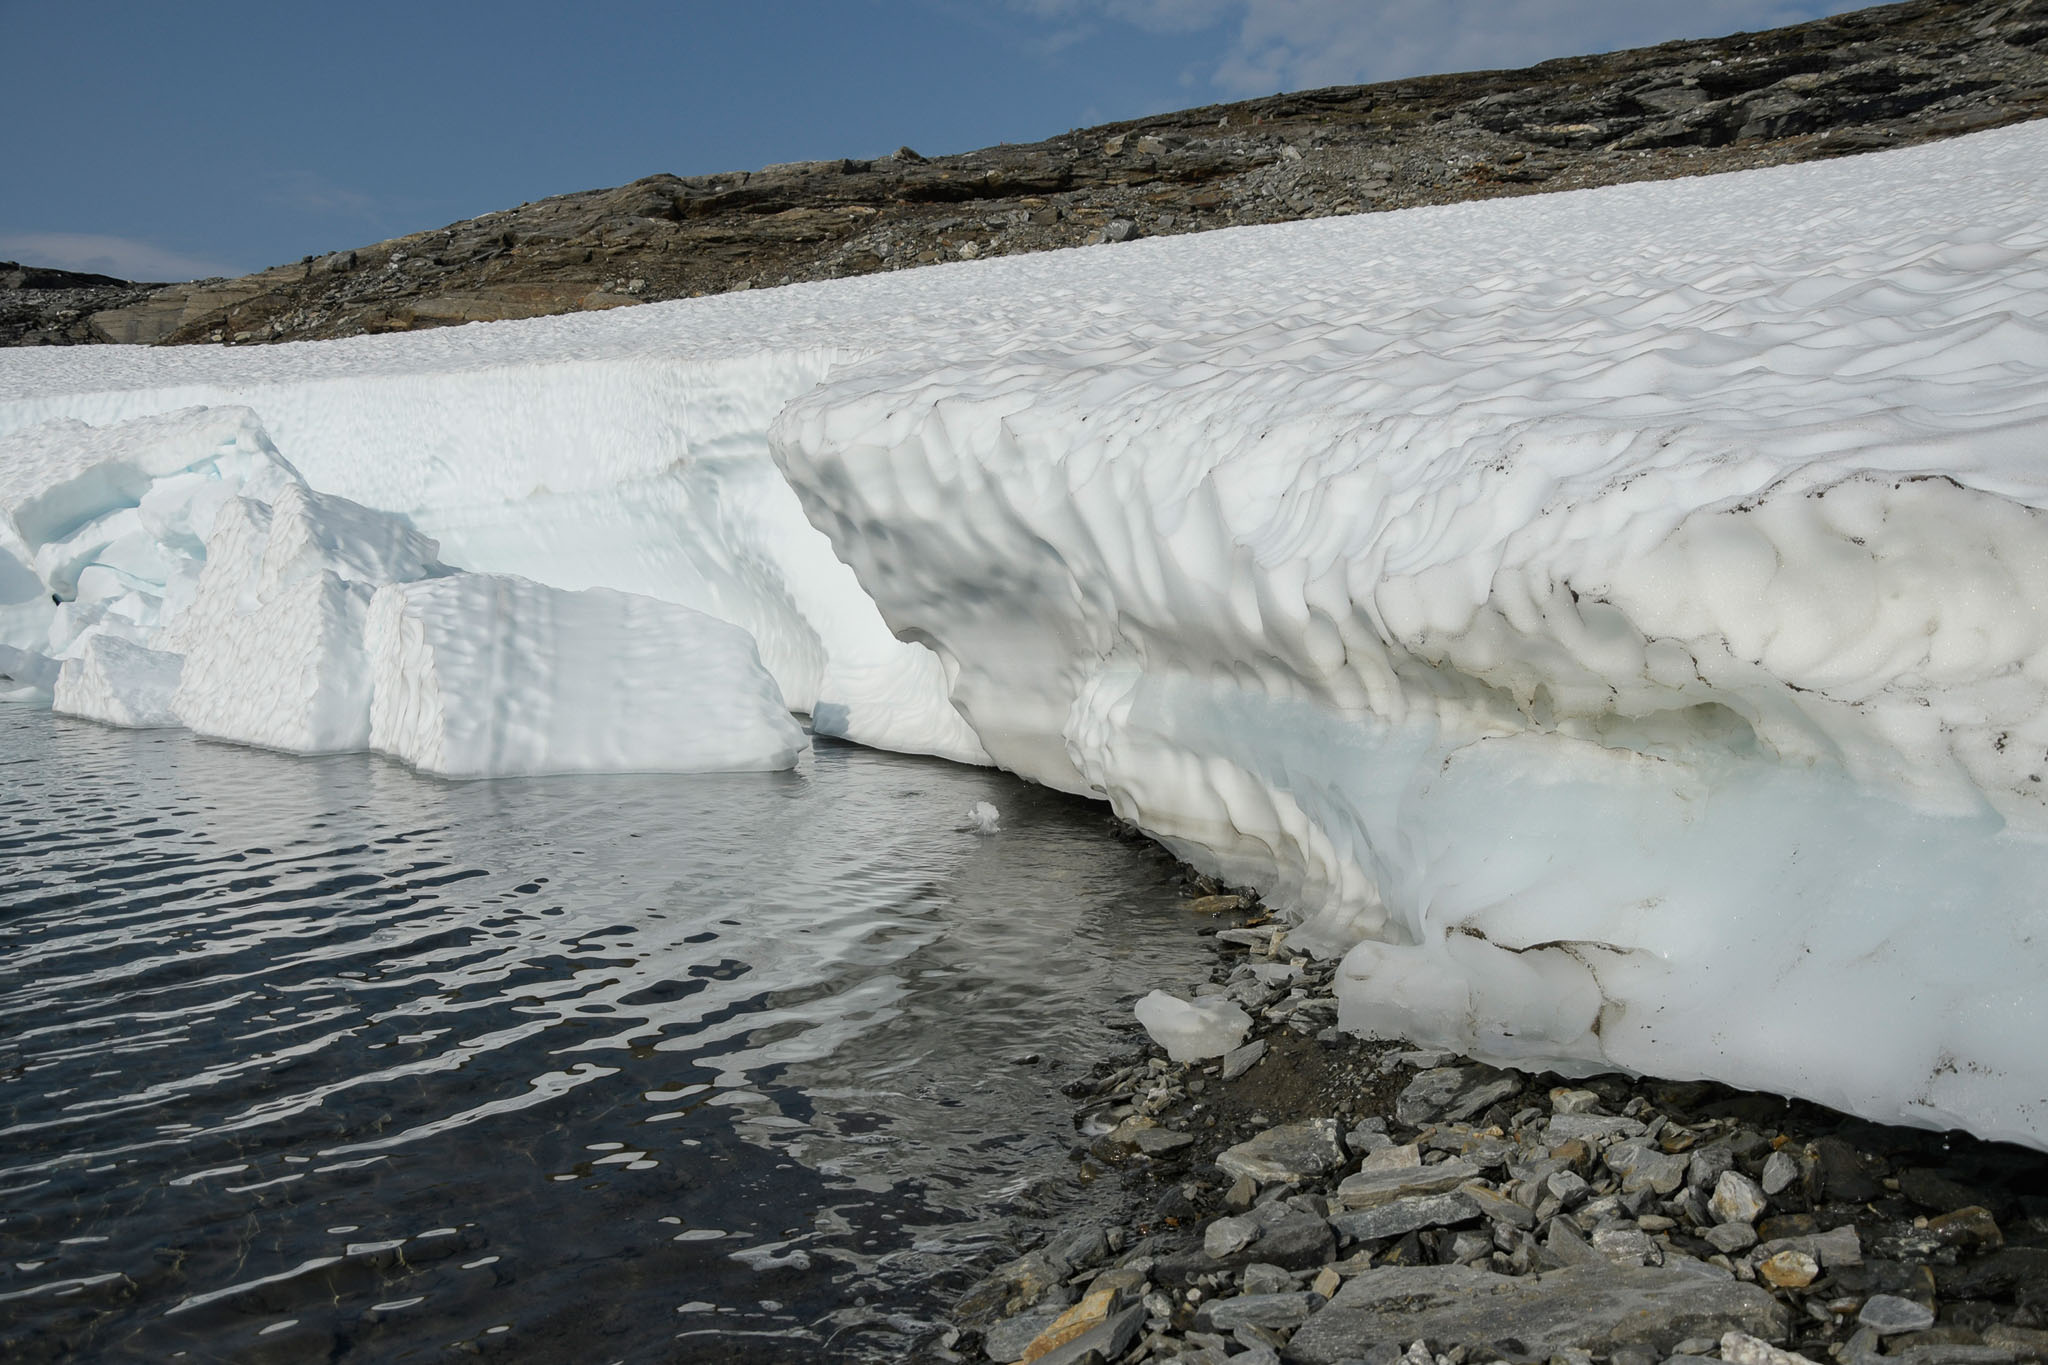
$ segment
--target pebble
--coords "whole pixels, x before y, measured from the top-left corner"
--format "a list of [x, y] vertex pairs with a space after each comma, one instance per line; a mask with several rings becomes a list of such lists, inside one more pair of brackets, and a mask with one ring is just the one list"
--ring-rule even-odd
[[1220, 1078], [1227, 1083], [1240, 1077], [1258, 1063], [1267, 1052], [1268, 1044], [1264, 1038], [1259, 1038], [1234, 1049], [1224, 1056]]
[[1876, 1294], [1866, 1300], [1857, 1316], [1858, 1323], [1883, 1337], [1924, 1330], [1934, 1325], [1936, 1316], [1933, 1310], [1913, 1300], [1891, 1294]]
[[[1009, 1313], [982, 1338], [991, 1359], [1045, 1343], [1055, 1320], [1083, 1331], [1041, 1357], [1058, 1365], [1128, 1312], [1139, 1316], [1119, 1365], [1177, 1357], [1188, 1365], [1364, 1359], [1374, 1365], [1481, 1365], [1484, 1342], [1371, 1334], [1361, 1302], [1398, 1317], [1411, 1311], [1391, 1287], [1411, 1277], [1441, 1324], [1459, 1322], [1475, 1287], [1513, 1295], [1561, 1282], [1598, 1301], [1628, 1302], [1630, 1275], [1751, 1298], [1690, 1317], [1650, 1341], [1566, 1336], [1526, 1346], [1535, 1361], [1662, 1365], [1718, 1356], [1723, 1365], [1874, 1365], [1883, 1342], [1902, 1365], [1986, 1365], [2047, 1357], [2048, 1251], [2010, 1186], [1923, 1148], [1914, 1167], [1828, 1134], [1799, 1145], [1740, 1116], [1760, 1112], [1783, 1124], [1782, 1107], [1731, 1094], [1719, 1109], [1694, 1103], [1699, 1089], [1609, 1077], [1543, 1091], [1526, 1079], [1432, 1050], [1412, 1050], [1405, 1062], [1346, 1038], [1337, 1053], [1301, 1052], [1285, 1021], [1328, 1000], [1335, 964], [1233, 953], [1198, 998], [1230, 988], [1286, 992], [1256, 1035], [1214, 1067], [1140, 1058], [1068, 1092], [1099, 1097], [1088, 1111], [1119, 1123], [1120, 1144], [1093, 1144], [1096, 1160], [1128, 1164], [1158, 1185], [1157, 1212], [1110, 1251], [1099, 1227], [1014, 1261], [964, 1299]], [[1255, 1095], [1271, 1114], [1291, 1102], [1285, 1075], [1235, 1084], [1283, 1047], [1319, 1066], [1352, 1066], [1376, 1114], [1318, 1082], [1333, 1114], [1273, 1123], [1254, 1112], [1247, 1137], [1229, 1102]], [[1935, 1292], [1973, 1302], [1954, 1320], [1926, 1305]], [[1954, 1199], [2013, 1207], [2014, 1249], [1987, 1207]], [[1205, 1136], [1198, 1115], [1228, 1121]], [[1270, 930], [1253, 946], [1273, 950]]]
[[1737, 1171], [1729, 1170], [1719, 1176], [1708, 1204], [1709, 1210], [1723, 1223], [1754, 1224], [1767, 1206], [1764, 1192], [1755, 1181]]
[[1820, 1274], [1820, 1267], [1815, 1258], [1801, 1251], [1788, 1250], [1775, 1253], [1758, 1264], [1757, 1275], [1777, 1288], [1802, 1288], [1812, 1283]]

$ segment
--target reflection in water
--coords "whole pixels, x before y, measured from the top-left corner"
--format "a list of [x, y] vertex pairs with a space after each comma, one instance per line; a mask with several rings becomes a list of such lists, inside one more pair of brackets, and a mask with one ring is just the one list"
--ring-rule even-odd
[[[1158, 852], [1114, 840], [1099, 809], [982, 772], [823, 742], [794, 774], [441, 782], [365, 756], [298, 759], [0, 709], [0, 1356], [160, 1359], [441, 1358], [452, 1344], [529, 1359], [888, 1359], [1015, 1211], [1071, 1205], [1062, 1069], [1104, 1050], [1113, 1002], [1203, 961]], [[987, 838], [960, 826], [975, 800], [1003, 808], [1003, 832]]]

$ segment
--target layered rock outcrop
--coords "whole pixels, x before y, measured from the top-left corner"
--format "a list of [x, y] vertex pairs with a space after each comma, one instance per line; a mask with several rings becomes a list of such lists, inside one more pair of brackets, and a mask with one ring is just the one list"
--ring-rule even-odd
[[731, 174], [649, 177], [622, 187], [562, 195], [440, 228], [225, 280], [173, 285], [97, 302], [49, 292], [49, 319], [16, 323], [31, 289], [0, 305], [0, 342], [255, 342], [342, 336], [568, 312], [1153, 235], [1707, 173], [1819, 159], [1943, 138], [2048, 114], [2048, 0], [1911, 0], [1776, 30], [1546, 62], [1523, 70], [1466, 73], [1309, 91], [1170, 113], [1024, 143], [929, 159], [907, 148], [884, 157], [796, 163]]

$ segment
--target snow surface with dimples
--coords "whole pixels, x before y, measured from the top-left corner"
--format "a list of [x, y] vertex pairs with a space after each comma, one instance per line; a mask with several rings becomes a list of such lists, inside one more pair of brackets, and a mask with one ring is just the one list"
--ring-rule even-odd
[[[168, 675], [145, 657], [82, 653], [96, 632], [147, 647], [164, 605], [204, 587], [206, 555], [143, 524], [164, 459], [125, 482], [78, 473], [140, 420], [196, 405], [243, 408], [241, 446], [273, 449], [310, 484], [438, 541], [441, 563], [569, 590], [612, 588], [700, 610], [749, 631], [782, 696], [827, 734], [1002, 766], [1109, 802], [1200, 865], [1256, 887], [1300, 921], [1293, 944], [1343, 954], [1341, 1021], [1528, 1066], [1635, 1069], [1786, 1090], [1866, 1114], [2048, 1145], [2048, 945], [2048, 530], [2048, 126], [1826, 164], [1148, 241], [587, 315], [342, 342], [258, 348], [10, 352], [0, 367], [0, 498], [17, 524], [0, 548], [0, 644], [79, 660], [79, 696]], [[346, 589], [279, 607], [302, 655], [350, 602], [416, 594], [326, 568]], [[439, 589], [434, 569], [416, 591], [473, 614], [491, 594]], [[466, 642], [525, 629], [471, 614]]]

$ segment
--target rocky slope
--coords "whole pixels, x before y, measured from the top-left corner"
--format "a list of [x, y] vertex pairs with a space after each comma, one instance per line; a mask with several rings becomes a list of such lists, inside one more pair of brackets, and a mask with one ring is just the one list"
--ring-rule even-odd
[[251, 342], [342, 336], [591, 309], [1103, 241], [1782, 164], [1950, 137], [2048, 114], [2048, 0], [1911, 0], [1784, 29], [1547, 62], [1524, 70], [1468, 73], [1312, 91], [1194, 109], [953, 156], [926, 158], [907, 148], [883, 159], [807, 162], [701, 177], [652, 176], [622, 187], [564, 195], [441, 228], [232, 279], [163, 286], [139, 297], [81, 307], [77, 291], [52, 290], [49, 320], [22, 326], [0, 313], [0, 341]]
[[1448, 1054], [1360, 1040], [1334, 1028], [1333, 964], [1296, 955], [1254, 902], [1197, 879], [1190, 912], [1219, 916], [1217, 969], [1191, 993], [1231, 1001], [1252, 1019], [1252, 1037], [1216, 1059], [1177, 1063], [1151, 1043], [1066, 1087], [1080, 1106], [1076, 1168], [1082, 1179], [1120, 1173], [1133, 1202], [1126, 1220], [1061, 1228], [971, 1285], [917, 1359], [1259, 1365], [1485, 1365], [1658, 1365], [2011, 1365], [2048, 1360], [2048, 1157], [1970, 1138], [1867, 1124], [1818, 1107], [1706, 1084], [1603, 1075], [1575, 1080], [1494, 1070]]
[[96, 314], [143, 305], [171, 286], [128, 282], [109, 276], [26, 266], [10, 261], [0, 261], [0, 345], [40, 345], [89, 343], [109, 339], [91, 320]]

